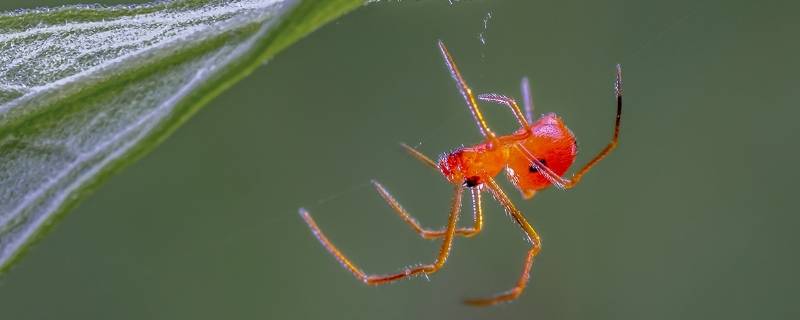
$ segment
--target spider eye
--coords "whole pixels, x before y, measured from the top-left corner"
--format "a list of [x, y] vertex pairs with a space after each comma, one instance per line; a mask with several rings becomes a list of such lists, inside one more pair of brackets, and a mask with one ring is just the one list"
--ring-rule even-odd
[[469, 188], [475, 187], [480, 184], [480, 177], [478, 176], [471, 176], [473, 177], [466, 178], [464, 184], [466, 185], [464, 186], [471, 187]]
[[[533, 164], [531, 164], [528, 169], [530, 173], [538, 173], [539, 169]], [[538, 159], [542, 164], [546, 166], [547, 164], [546, 160], [544, 159]]]

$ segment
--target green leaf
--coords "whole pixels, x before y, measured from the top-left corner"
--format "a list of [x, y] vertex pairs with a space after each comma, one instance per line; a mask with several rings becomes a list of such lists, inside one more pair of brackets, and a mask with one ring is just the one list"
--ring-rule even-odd
[[0, 273], [4, 272], [28, 245], [62, 214], [67, 211], [113, 173], [152, 149], [203, 105], [292, 43], [327, 22], [361, 5], [363, 0], [239, 0], [217, 1], [186, 0], [129, 6], [72, 6], [0, 14]]

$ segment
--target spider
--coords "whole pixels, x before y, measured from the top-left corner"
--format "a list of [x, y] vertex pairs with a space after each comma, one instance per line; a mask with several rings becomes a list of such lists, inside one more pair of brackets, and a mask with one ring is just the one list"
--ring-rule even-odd
[[[532, 198], [537, 191], [553, 185], [561, 189], [570, 189], [576, 186], [587, 172], [614, 149], [618, 143], [622, 105], [622, 79], [621, 66], [617, 64], [614, 91], [616, 98], [616, 116], [611, 141], [593, 158], [569, 179], [561, 177], [574, 161], [577, 153], [577, 145], [573, 134], [565, 125], [560, 117], [553, 113], [545, 114], [534, 121], [528, 79], [523, 77], [521, 84], [525, 114], [514, 99], [498, 94], [479, 94], [476, 99], [505, 105], [510, 109], [520, 126], [518, 130], [508, 135], [499, 136], [489, 128], [479, 108], [474, 94], [463, 78], [451, 54], [440, 39], [438, 46], [448, 69], [467, 105], [484, 139], [482, 143], [469, 147], [463, 147], [445, 154], [436, 162], [406, 144], [400, 144], [410, 155], [442, 174], [454, 189], [447, 225], [444, 229], [434, 230], [423, 228], [379, 182], [371, 181], [378, 193], [411, 228], [425, 239], [442, 239], [441, 247], [434, 263], [405, 268], [400, 272], [384, 275], [368, 275], [354, 264], [326, 237], [306, 209], [300, 208], [299, 213], [319, 241], [342, 266], [353, 274], [356, 278], [369, 285], [379, 285], [418, 275], [428, 275], [436, 272], [444, 266], [456, 236], [473, 237], [483, 229], [483, 218], [481, 196], [483, 191], [488, 191], [522, 229], [531, 245], [527, 253], [522, 272], [516, 284], [509, 290], [486, 298], [468, 299], [464, 301], [467, 305], [484, 306], [515, 300], [523, 292], [530, 277], [530, 270], [541, 247], [541, 240], [539, 235], [494, 179], [504, 168], [507, 177], [526, 199]], [[473, 202], [474, 224], [470, 227], [457, 227], [462, 200], [462, 194], [465, 189], [469, 189]]]

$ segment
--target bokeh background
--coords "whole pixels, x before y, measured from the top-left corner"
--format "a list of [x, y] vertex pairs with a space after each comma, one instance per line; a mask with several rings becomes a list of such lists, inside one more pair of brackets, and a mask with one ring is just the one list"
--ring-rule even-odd
[[[0, 280], [0, 311], [3, 319], [729, 319], [795, 319], [800, 318], [797, 244], [800, 117], [800, 25], [797, 19], [800, 6], [790, 1], [460, 1], [376, 2], [353, 12], [297, 43], [208, 105], [151, 154], [114, 177], [62, 221]], [[558, 112], [579, 138], [582, 164], [605, 144], [611, 133], [614, 108], [612, 92], [613, 65], [623, 63], [625, 78], [625, 106], [620, 148], [570, 191], [547, 190], [530, 202], [506, 188], [543, 237], [544, 248], [535, 265], [531, 285], [517, 302], [483, 310], [460, 305], [459, 299], [502, 292], [516, 282], [527, 247], [521, 232], [487, 196], [485, 231], [473, 239], [458, 238], [446, 267], [427, 281], [424, 277], [380, 287], [366, 287], [345, 271], [321, 248], [297, 215], [297, 207], [307, 207], [327, 234], [366, 271], [382, 273], [434, 259], [438, 243], [420, 240], [371, 189], [367, 181], [378, 178], [428, 227], [444, 226], [451, 188], [434, 172], [406, 156], [396, 143], [406, 141], [432, 156], [461, 145], [479, 142], [479, 135], [435, 48], [436, 38], [446, 41], [474, 90], [519, 96], [518, 81], [524, 75], [531, 76], [537, 113]], [[490, 123], [500, 132], [513, 131], [515, 122], [503, 107], [485, 104]], [[3, 0], [0, 10], [77, 3], [82, 1]]]

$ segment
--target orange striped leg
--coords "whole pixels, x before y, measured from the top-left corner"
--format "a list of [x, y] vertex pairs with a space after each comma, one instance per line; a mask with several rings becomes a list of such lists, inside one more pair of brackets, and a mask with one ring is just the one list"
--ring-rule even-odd
[[425, 164], [430, 167], [438, 171], [439, 171], [439, 169], [436, 163], [431, 159], [419, 151], [412, 147], [404, 143], [401, 143], [401, 146], [412, 156]]
[[440, 39], [437, 43], [441, 53], [450, 72], [452, 77], [456, 83], [459, 90], [465, 100], [482, 135], [490, 140], [495, 139], [496, 135], [488, 126], [485, 119], [478, 106], [472, 91], [463, 78], [450, 52]]
[[[423, 228], [417, 220], [409, 214], [389, 192], [378, 182], [373, 179], [372, 183], [383, 199], [391, 206], [404, 222], [405, 222], [424, 239], [434, 239], [442, 237], [446, 234], [446, 230], [431, 230]], [[482, 229], [483, 219], [480, 190], [477, 188], [470, 188], [473, 202], [473, 226], [468, 228], [456, 228], [455, 234], [467, 237], [471, 237], [479, 233]]]
[[460, 211], [463, 186], [457, 184], [451, 207], [447, 228], [444, 235], [438, 256], [434, 263], [415, 267], [407, 267], [402, 272], [386, 275], [370, 275], [365, 273], [348, 259], [323, 233], [305, 209], [301, 208], [299, 211], [300, 214], [319, 241], [334, 257], [343, 267], [349, 271], [357, 278], [366, 284], [377, 285], [391, 282], [419, 274], [430, 274], [435, 272], [443, 267], [447, 259], [452, 246], [453, 239], [455, 234], [459, 211]]
[[464, 303], [473, 306], [489, 306], [504, 302], [509, 302], [518, 298], [525, 288], [530, 278], [530, 271], [534, 262], [534, 258], [538, 252], [538, 248], [531, 248], [528, 252], [523, 269], [522, 273], [516, 284], [512, 289], [488, 298], [466, 299]]
[[617, 147], [619, 137], [622, 108], [623, 86], [621, 66], [619, 63], [616, 67], [616, 78], [614, 86], [617, 106], [615, 122], [613, 134], [611, 141], [591, 160], [575, 174], [573, 175], [572, 179], [565, 184], [565, 189], [571, 189], [581, 180], [582, 176], [586, 173], [595, 165], [609, 154], [613, 150]]
[[522, 273], [515, 286], [507, 291], [488, 298], [469, 299], [465, 300], [466, 304], [474, 306], [487, 306], [510, 301], [516, 300], [524, 290], [530, 278], [530, 273], [535, 257], [541, 249], [541, 240], [538, 234], [534, 229], [527, 221], [521, 212], [516, 208], [508, 197], [494, 180], [490, 179], [485, 183], [496, 199], [512, 217], [515, 221], [524, 231], [532, 245], [531, 249], [528, 252], [523, 269]]
[[478, 99], [485, 101], [493, 102], [506, 105], [511, 110], [521, 127], [521, 128], [525, 129], [530, 130], [530, 126], [528, 121], [519, 106], [515, 100], [509, 97], [503, 95], [492, 93], [487, 94], [482, 94], [478, 96]]

